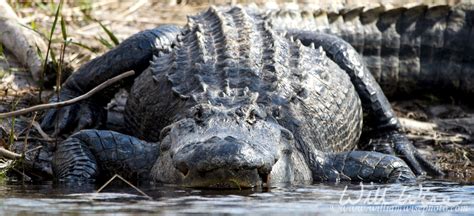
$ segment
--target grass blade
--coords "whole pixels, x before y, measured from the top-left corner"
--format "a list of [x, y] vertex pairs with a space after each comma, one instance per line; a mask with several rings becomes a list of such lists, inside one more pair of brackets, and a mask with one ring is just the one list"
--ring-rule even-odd
[[87, 14], [84, 14], [86, 18], [87, 18], [94, 21], [95, 22], [97, 22], [108, 36], [112, 42], [113, 44], [113, 45], [109, 42], [107, 41], [103, 38], [102, 37], [98, 38], [96, 36], [96, 39], [100, 41], [102, 44], [110, 49], [114, 47], [115, 46], [119, 45], [120, 42], [113, 32], [112, 32], [104, 25], [98, 20]]
[[111, 49], [115, 46], [113, 45], [108, 41], [102, 37], [98, 38], [95, 39], [99, 40], [99, 42], [109, 49]]
[[[16, 117], [12, 117], [10, 133], [9, 136], [7, 149], [9, 149], [12, 145], [15, 140], [15, 129]], [[13, 103], [13, 105], [12, 109], [15, 110], [17, 106], [20, 101], [20, 99], [17, 99], [16, 102]]]
[[97, 53], [97, 49], [95, 49], [86, 45], [83, 44], [79, 42], [71, 41], [71, 44], [75, 45], [88, 50], [93, 53]]
[[119, 41], [113, 33], [99, 21], [97, 20], [96, 20], [99, 24], [109, 37], [110, 39], [114, 44], [116, 46], [120, 43]]
[[43, 70], [41, 74], [40, 83], [39, 99], [41, 100], [43, 86], [44, 84], [44, 79], [45, 75], [44, 73], [46, 72], [48, 65], [48, 61], [49, 55], [51, 51], [51, 47], [52, 39], [57, 23], [61, 9], [63, 4], [63, 0], [61, 0], [58, 5], [52, 27], [51, 26], [50, 34], [48, 40], [48, 44], [46, 53], [46, 57], [45, 57], [43, 66]]
[[63, 15], [62, 17], [61, 15], [61, 30], [64, 42], [65, 41], [67, 41], [67, 36], [66, 25], [64, 19]]

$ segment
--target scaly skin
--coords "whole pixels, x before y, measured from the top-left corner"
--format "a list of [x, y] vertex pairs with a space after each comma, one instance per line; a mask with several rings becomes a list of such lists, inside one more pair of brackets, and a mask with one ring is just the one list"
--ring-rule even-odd
[[[133, 36], [122, 42], [119, 47], [111, 50], [105, 55], [96, 58], [82, 66], [67, 79], [63, 85], [59, 97], [59, 101], [67, 100], [83, 94], [100, 84], [111, 78], [129, 70], [133, 70], [138, 74], [146, 68], [153, 55], [164, 49], [169, 49], [180, 29], [174, 26], [163, 26], [158, 28], [144, 31]], [[105, 113], [103, 107], [111, 100], [117, 89], [131, 84], [133, 80], [128, 79], [99, 93], [95, 97], [84, 102], [63, 108], [55, 112], [51, 112], [47, 113], [42, 122], [42, 127], [45, 131], [52, 132], [56, 135], [63, 134], [73, 131], [77, 131], [84, 128], [97, 128], [102, 126]], [[51, 98], [51, 102], [55, 102], [58, 98], [56, 96]], [[55, 121], [60, 122], [56, 127]]]
[[[69, 181], [91, 179], [96, 179], [100, 177], [107, 178], [111, 178], [107, 174], [121, 173], [122, 177], [129, 179], [143, 179], [149, 177], [149, 172], [153, 164], [148, 162], [157, 159], [159, 152], [159, 146], [155, 143], [149, 143], [139, 140], [134, 137], [128, 136], [111, 131], [83, 130], [71, 136], [65, 141], [61, 143], [61, 147], [55, 152], [55, 163], [65, 165], [63, 166], [55, 166], [54, 172], [57, 177]], [[99, 170], [108, 170], [101, 176], [97, 175]], [[80, 172], [70, 172], [72, 166], [76, 170]], [[74, 158], [73, 162], [70, 158]]]
[[[366, 67], [362, 59], [353, 47], [349, 44], [336, 36], [312, 31], [302, 31], [289, 33], [286, 36], [298, 38], [302, 43], [313, 47], [318, 46], [322, 47], [326, 52], [327, 56], [337, 63], [349, 75], [354, 86], [361, 100], [364, 110], [367, 115], [364, 120], [366, 126], [370, 127], [374, 134], [365, 137], [377, 139], [377, 142], [371, 142], [364, 148], [390, 154], [395, 153], [406, 160], [408, 164], [416, 174], [422, 174], [426, 171], [437, 176], [442, 174], [441, 170], [422, 158], [403, 133], [401, 133], [401, 126], [387, 99], [383, 93], [380, 87]], [[363, 147], [365, 142], [361, 142], [358, 147]], [[380, 138], [382, 134], [385, 138]], [[380, 149], [381, 145], [385, 149]], [[369, 134], [372, 132], [365, 132]]]
[[[306, 47], [299, 41], [293, 41], [273, 30], [262, 15], [238, 8], [224, 9], [212, 8], [206, 12], [191, 18], [188, 24], [180, 33], [172, 31], [178, 37], [171, 49], [160, 48], [150, 65], [134, 81], [125, 111], [125, 127], [128, 135], [104, 130], [81, 130], [59, 145], [52, 164], [56, 174], [62, 180], [92, 180], [115, 173], [128, 175], [131, 169], [156, 181], [193, 187], [249, 187], [285, 182], [339, 181], [343, 180], [393, 182], [415, 180], [414, 170], [417, 174], [438, 170], [421, 157], [400, 131], [398, 122], [380, 88], [352, 47], [338, 38], [316, 32], [295, 31], [291, 33], [305, 43], [315, 43], [316, 47]], [[94, 84], [78, 84], [92, 79], [104, 79], [131, 68], [144, 68], [141, 63], [151, 61], [150, 49], [139, 49], [130, 64], [129, 48], [153, 41], [173, 41], [172, 37], [159, 35], [141, 40], [147, 33], [139, 33], [100, 58], [109, 64], [117, 63], [116, 72], [104, 70], [89, 73], [84, 70], [64, 84], [64, 94], [74, 94], [92, 88]], [[367, 124], [375, 133], [374, 142], [358, 143], [363, 123], [362, 107], [370, 119]], [[64, 110], [49, 111], [48, 116], [67, 116], [59, 122], [59, 131], [72, 127], [81, 128], [80, 124], [72, 122]], [[150, 168], [136, 155], [146, 155]], [[353, 150], [362, 147], [380, 152]], [[46, 118], [44, 124], [52, 124], [52, 118]], [[121, 152], [133, 152], [129, 158]], [[400, 157], [383, 153], [396, 153]]]
[[430, 7], [422, 5], [409, 8], [396, 8], [387, 10], [383, 7], [369, 9], [357, 8], [350, 10], [343, 10], [338, 13], [328, 13], [324, 11], [313, 11], [279, 10], [268, 12], [267, 18], [275, 30], [283, 32], [303, 31], [302, 30], [335, 35], [340, 37], [349, 43], [362, 55], [369, 70], [380, 84], [386, 95], [407, 95], [415, 93], [447, 94], [470, 97], [474, 96], [474, 36], [474, 4], [460, 4], [453, 6], [440, 6]]

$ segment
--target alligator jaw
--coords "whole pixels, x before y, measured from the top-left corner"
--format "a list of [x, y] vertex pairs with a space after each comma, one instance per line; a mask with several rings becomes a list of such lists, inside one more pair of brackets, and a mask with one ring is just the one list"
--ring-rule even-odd
[[221, 169], [217, 169], [209, 172], [203, 173], [201, 172], [191, 173], [185, 176], [183, 180], [183, 186], [188, 187], [197, 188], [220, 189], [240, 189], [262, 187], [267, 187], [268, 174], [261, 174], [257, 169], [245, 170], [237, 170]]

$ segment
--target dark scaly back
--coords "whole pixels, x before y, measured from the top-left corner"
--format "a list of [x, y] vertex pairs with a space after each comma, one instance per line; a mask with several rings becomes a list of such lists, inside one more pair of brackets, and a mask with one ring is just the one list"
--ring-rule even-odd
[[220, 104], [227, 106], [240, 101], [235, 99], [245, 99], [247, 93], [254, 94], [253, 98], [259, 97], [261, 102], [265, 102], [266, 95], [276, 90], [278, 83], [286, 74], [282, 65], [289, 54], [281, 52], [282, 46], [289, 46], [282, 38], [278, 37], [274, 33], [261, 18], [249, 16], [242, 8], [234, 7], [228, 11], [212, 7], [207, 12], [189, 18], [187, 29], [181, 38], [177, 49], [168, 55], [177, 63], [171, 68], [157, 66], [154, 70], [155, 74], [167, 73], [169, 80], [172, 84], [174, 92], [184, 98], [190, 98], [197, 103], [209, 102], [214, 105]]
[[338, 35], [355, 47], [364, 57], [366, 64], [386, 93], [390, 95], [412, 93], [416, 91], [423, 91], [431, 93], [455, 92], [470, 96], [474, 95], [474, 34], [473, 30], [474, 22], [474, 4], [461, 4], [453, 6], [438, 6], [430, 7], [422, 5], [408, 8], [401, 7], [388, 10], [382, 6], [368, 9], [356, 8], [337, 12], [313, 11], [290, 11], [286, 10], [272, 11], [267, 14], [267, 19], [271, 20], [273, 27], [279, 31], [310, 30]]
[[174, 48], [154, 59], [149, 70], [137, 79], [131, 93], [126, 113], [126, 121], [132, 134], [146, 140], [158, 141], [159, 131], [164, 127], [186, 116], [189, 108], [197, 104], [206, 103], [216, 106], [222, 106], [229, 109], [249, 105], [258, 106], [268, 114], [279, 113], [275, 120], [293, 132], [304, 152], [322, 150], [326, 152], [347, 150], [355, 146], [360, 135], [362, 118], [360, 102], [348, 76], [334, 63], [327, 58], [322, 50], [305, 47], [300, 43], [291, 41], [275, 33], [261, 15], [247, 12], [241, 8], [235, 7], [228, 9], [211, 8], [206, 12], [189, 18], [189, 22]]

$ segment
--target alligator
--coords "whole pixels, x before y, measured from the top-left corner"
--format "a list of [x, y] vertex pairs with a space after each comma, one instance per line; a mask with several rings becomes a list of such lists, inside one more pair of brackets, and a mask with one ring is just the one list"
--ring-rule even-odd
[[[473, 8], [470, 4], [452, 7], [417, 7], [413, 9], [395, 9], [384, 12], [358, 9], [329, 15], [325, 26], [317, 22], [323, 13], [315, 13], [278, 11], [265, 12], [241, 7], [214, 8], [190, 17], [185, 27], [165, 25], [135, 34], [107, 53], [83, 65], [64, 82], [59, 97], [53, 97], [51, 101], [66, 100], [82, 94], [110, 78], [133, 69], [138, 75], [109, 88], [84, 102], [48, 111], [41, 122], [43, 129], [57, 135], [74, 133], [58, 145], [53, 158], [53, 170], [57, 180], [71, 182], [96, 181], [117, 174], [127, 178], [193, 187], [226, 188], [258, 187], [281, 183], [301, 183], [325, 181], [406, 182], [415, 181], [418, 174], [443, 175], [438, 168], [421, 156], [402, 131], [398, 120], [376, 79], [369, 71], [373, 70], [377, 78], [396, 90], [431, 82], [459, 89], [466, 94], [472, 92], [472, 79], [473, 75], [472, 56], [465, 54], [473, 50], [473, 45], [466, 42], [472, 27]], [[118, 89], [124, 87], [131, 88], [124, 113], [125, 131], [111, 131], [104, 127], [104, 107]], [[438, 76], [447, 75], [447, 68], [454, 70], [447, 81], [441, 81]], [[334, 21], [343, 17], [344, 24]], [[303, 22], [297, 17], [310, 17]]]
[[288, 31], [290, 35], [297, 34], [299, 39], [306, 45], [310, 43], [313, 36], [311, 32], [332, 34], [340, 37], [352, 45], [362, 56], [367, 67], [382, 87], [386, 96], [414, 94], [412, 93], [451, 94], [460, 94], [460, 96], [472, 96], [474, 92], [474, 44], [469, 42], [474, 40], [472, 32], [474, 21], [473, 4], [459, 4], [455, 6], [441, 5], [430, 7], [426, 5], [419, 5], [408, 8], [402, 7], [387, 9], [383, 6], [368, 8], [361, 7], [343, 10], [338, 12], [283, 10], [275, 10], [268, 12], [269, 19], [273, 23], [274, 28], [279, 31]]

